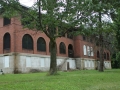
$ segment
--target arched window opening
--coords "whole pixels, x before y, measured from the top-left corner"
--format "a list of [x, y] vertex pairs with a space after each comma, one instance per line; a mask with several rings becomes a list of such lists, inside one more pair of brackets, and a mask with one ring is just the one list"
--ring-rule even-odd
[[60, 53], [61, 54], [66, 54], [66, 47], [64, 43], [62, 42], [61, 42], [59, 47]]
[[26, 34], [23, 36], [22, 43], [22, 48], [25, 49], [33, 50], [33, 41], [32, 37], [28, 34]]
[[93, 47], [90, 48], [91, 56], [94, 56]]
[[70, 43], [68, 46], [68, 57], [74, 57], [74, 54], [73, 47]]
[[83, 51], [84, 55], [87, 55], [86, 49], [86, 45], [83, 46]]
[[97, 53], [97, 58], [100, 58], [100, 55], [98, 50]]
[[109, 53], [107, 53], [107, 60], [109, 60]]
[[90, 56], [91, 56], [90, 48], [91, 47], [87, 46], [87, 55]]
[[11, 44], [10, 38], [10, 34], [8, 33], [7, 32], [4, 36], [3, 41], [3, 49], [6, 50], [10, 50], [10, 42]]
[[104, 51], [104, 59], [106, 59], [106, 53]]
[[37, 44], [37, 50], [40, 51], [46, 51], [46, 43], [44, 39], [45, 38], [40, 37], [39, 39], [38, 37]]

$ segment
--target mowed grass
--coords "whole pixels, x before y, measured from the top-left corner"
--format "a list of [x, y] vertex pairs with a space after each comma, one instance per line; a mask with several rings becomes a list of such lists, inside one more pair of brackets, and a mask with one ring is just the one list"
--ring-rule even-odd
[[82, 70], [67, 72], [60, 72], [59, 71], [60, 75], [50, 76], [46, 76], [46, 73], [40, 73], [22, 74], [10, 74], [0, 75], [0, 90], [120, 90], [120, 69], [114, 69], [110, 70], [106, 70], [103, 72], [99, 72], [95, 70]]

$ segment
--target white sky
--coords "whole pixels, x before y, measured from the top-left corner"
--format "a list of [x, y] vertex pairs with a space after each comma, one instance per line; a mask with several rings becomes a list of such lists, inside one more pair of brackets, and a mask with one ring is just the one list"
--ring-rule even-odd
[[33, 5], [36, 0], [19, 0], [21, 4], [26, 5], [24, 6], [29, 6], [29, 7]]

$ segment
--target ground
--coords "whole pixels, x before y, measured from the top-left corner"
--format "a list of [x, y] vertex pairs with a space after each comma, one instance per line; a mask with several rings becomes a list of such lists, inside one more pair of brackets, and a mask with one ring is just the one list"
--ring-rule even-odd
[[0, 75], [0, 90], [120, 90], [120, 69], [114, 69], [110, 70], [105, 70], [105, 72], [99, 72], [95, 70], [82, 70], [66, 72], [59, 72], [60, 75], [52, 76], [48, 76], [47, 77], [46, 72], [39, 73], [23, 74], [10, 74]]

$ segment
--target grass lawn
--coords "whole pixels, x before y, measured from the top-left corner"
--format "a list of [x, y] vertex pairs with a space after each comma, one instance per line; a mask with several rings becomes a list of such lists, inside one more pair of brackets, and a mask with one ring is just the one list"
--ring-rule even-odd
[[52, 76], [46, 76], [46, 73], [40, 73], [22, 74], [10, 74], [0, 75], [0, 90], [120, 90], [120, 69], [115, 69], [111, 70], [105, 70], [105, 72], [99, 72], [95, 70], [84, 70], [68, 72], [60, 72], [59, 71], [60, 75]]

